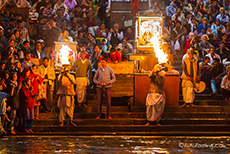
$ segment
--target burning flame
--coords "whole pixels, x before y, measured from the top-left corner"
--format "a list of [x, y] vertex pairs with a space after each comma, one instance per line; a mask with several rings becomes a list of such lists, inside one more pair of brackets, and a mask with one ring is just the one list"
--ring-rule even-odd
[[155, 34], [150, 40], [150, 41], [153, 45], [155, 54], [158, 59], [159, 64], [164, 63], [166, 63], [168, 61], [167, 54], [166, 55], [160, 47], [159, 36], [159, 34], [158, 36], [156, 32]]
[[62, 65], [65, 64], [70, 64], [69, 59], [70, 50], [71, 51], [73, 50], [66, 45], [62, 45], [62, 47], [59, 51], [59, 55], [60, 61]]

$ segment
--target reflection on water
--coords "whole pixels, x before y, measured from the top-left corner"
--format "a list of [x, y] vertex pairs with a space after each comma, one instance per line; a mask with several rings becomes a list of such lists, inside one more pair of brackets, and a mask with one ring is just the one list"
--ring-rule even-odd
[[1, 138], [0, 141], [0, 153], [71, 153], [94, 154], [94, 153], [101, 154], [115, 154], [126, 153], [124, 154], [134, 153], [138, 154], [142, 153], [147, 154], [161, 153], [190, 154], [196, 153], [197, 154], [206, 154], [215, 153], [228, 154], [230, 145], [229, 137], [164, 137], [160, 137], [138, 136], [134, 137], [122, 136], [93, 136], [91, 137], [87, 136], [83, 137], [73, 136], [72, 137], [56, 136], [49, 137], [45, 136], [17, 136], [19, 137]]

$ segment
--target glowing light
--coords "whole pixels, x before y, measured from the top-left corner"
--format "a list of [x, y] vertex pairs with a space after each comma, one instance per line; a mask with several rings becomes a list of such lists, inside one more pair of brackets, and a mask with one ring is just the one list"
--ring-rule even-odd
[[159, 34], [155, 33], [155, 34], [150, 40], [150, 41], [153, 45], [154, 50], [155, 54], [158, 59], [159, 64], [164, 63], [166, 63], [168, 61], [167, 54], [166, 55], [160, 47], [160, 44], [159, 39], [160, 41], [159, 36]]
[[60, 62], [62, 65], [65, 64], [70, 64], [70, 58], [69, 60], [70, 56], [69, 58], [71, 52], [72, 53], [73, 52], [71, 48], [70, 48], [66, 45], [62, 45], [62, 47], [59, 51], [59, 58]]

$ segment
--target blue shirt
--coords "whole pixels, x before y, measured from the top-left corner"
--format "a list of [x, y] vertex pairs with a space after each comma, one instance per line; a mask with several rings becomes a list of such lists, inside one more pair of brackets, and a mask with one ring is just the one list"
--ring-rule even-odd
[[[97, 83], [97, 87], [104, 88], [108, 88], [112, 86], [111, 84], [115, 82], [116, 80], [115, 74], [114, 73], [112, 69], [108, 67], [104, 68], [102, 67], [98, 69], [97, 70], [94, 76], [93, 80], [96, 85]], [[104, 82], [108, 82], [109, 84], [105, 86], [103, 86], [99, 85], [99, 82], [106, 83]]]
[[209, 25], [203, 26], [205, 25], [201, 24], [198, 26], [198, 31], [199, 35], [202, 31], [203, 30], [204, 30], [209, 27], [211, 26]]

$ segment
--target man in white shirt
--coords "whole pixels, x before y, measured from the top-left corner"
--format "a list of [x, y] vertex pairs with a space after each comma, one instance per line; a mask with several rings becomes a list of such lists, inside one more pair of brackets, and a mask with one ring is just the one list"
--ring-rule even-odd
[[215, 53], [215, 48], [213, 47], [210, 48], [210, 53], [204, 56], [206, 57], [206, 56], [210, 58], [210, 60], [208, 64], [212, 65], [211, 64], [213, 63], [213, 59], [216, 58], [218, 58], [220, 61], [221, 63], [221, 59], [219, 55]]

